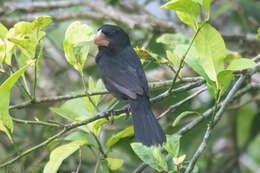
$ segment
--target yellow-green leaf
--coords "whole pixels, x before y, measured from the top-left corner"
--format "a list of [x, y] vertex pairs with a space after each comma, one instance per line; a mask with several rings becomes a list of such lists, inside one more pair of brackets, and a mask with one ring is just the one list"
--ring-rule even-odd
[[224, 94], [224, 93], [228, 87], [231, 81], [232, 80], [234, 79], [233, 72], [232, 70], [224, 70], [220, 72], [219, 71], [217, 78], [217, 90], [220, 90], [220, 96]]
[[4, 40], [6, 35], [8, 31], [8, 30], [0, 21], [0, 37], [3, 41]]
[[[176, 10], [178, 12], [182, 12], [178, 14], [182, 17], [179, 18], [185, 23], [190, 25], [191, 24], [191, 20], [193, 20], [193, 23], [195, 23], [197, 18], [198, 17], [200, 13], [200, 9], [199, 5], [191, 0], [173, 0], [160, 7], [163, 8], [174, 10]], [[184, 15], [185, 12], [185, 17]]]
[[207, 22], [209, 20], [210, 16], [210, 7], [212, 0], [203, 0], [202, 7], [203, 5], [204, 10], [205, 10], [207, 15], [206, 20]]
[[111, 147], [121, 139], [127, 137], [134, 135], [134, 131], [133, 126], [131, 126], [127, 128], [114, 135], [111, 137], [110, 138], [106, 143], [106, 145], [109, 149]]
[[94, 33], [92, 28], [86, 24], [81, 24], [80, 22], [76, 21], [70, 25], [66, 31], [65, 35], [65, 39], [63, 44], [64, 48], [65, 55], [67, 60], [75, 69], [81, 73], [82, 73], [83, 67], [87, 57], [89, 50], [90, 47], [89, 42], [93, 40], [94, 38]]
[[20, 69], [9, 77], [0, 87], [0, 126], [0, 130], [4, 131], [9, 137], [11, 141], [12, 140], [10, 137], [10, 133], [6, 131], [14, 132], [13, 131], [13, 123], [12, 119], [9, 114], [10, 95], [10, 93], [11, 89], [19, 78], [27, 69], [31, 64], [29, 64]]
[[106, 159], [108, 163], [109, 168], [113, 171], [117, 170], [121, 168], [124, 162], [122, 159], [108, 158], [106, 158]]
[[195, 40], [195, 46], [199, 54], [200, 58], [200, 63], [206, 73], [212, 81], [217, 81], [217, 75], [220, 71], [224, 70], [224, 59], [226, 55], [226, 50], [224, 41], [222, 37], [218, 31], [215, 28], [208, 24], [205, 24], [201, 29], [198, 34]]
[[173, 157], [173, 161], [175, 165], [179, 165], [182, 164], [186, 157], [185, 153], [184, 155], [183, 155], [179, 157]]
[[56, 148], [52, 151], [50, 155], [50, 159], [47, 164], [46, 164], [44, 168], [43, 173], [56, 173], [58, 170], [64, 159], [65, 159], [71, 155], [76, 151], [82, 146], [84, 145], [88, 145], [90, 143], [86, 140], [77, 140], [70, 143], [63, 145], [60, 146]]
[[240, 59], [235, 59], [232, 61], [231, 62], [227, 69], [230, 70], [234, 71], [238, 70], [242, 70], [254, 67], [257, 65], [253, 60], [246, 58], [238, 58]]
[[180, 147], [180, 140], [181, 136], [177, 135], [167, 135], [166, 138], [167, 136], [167, 141], [165, 145], [165, 148], [169, 154], [170, 153], [172, 156], [176, 156], [174, 157], [178, 156]]

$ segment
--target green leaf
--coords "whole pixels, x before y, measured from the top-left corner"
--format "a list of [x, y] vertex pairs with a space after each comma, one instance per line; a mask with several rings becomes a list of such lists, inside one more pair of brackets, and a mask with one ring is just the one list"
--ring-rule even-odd
[[104, 173], [110, 173], [109, 167], [108, 166], [108, 162], [106, 160], [102, 160], [101, 163], [101, 172]]
[[192, 27], [195, 27], [195, 21], [194, 17], [187, 13], [179, 11], [176, 11], [176, 14], [181, 21], [186, 24]]
[[90, 46], [89, 42], [93, 40], [94, 38], [94, 33], [92, 28], [86, 24], [80, 24], [80, 22], [76, 21], [69, 26], [67, 30], [66, 30], [64, 43], [63, 43], [65, 55], [68, 62], [77, 70], [81, 73], [82, 73], [83, 67], [87, 57], [89, 50]]
[[230, 70], [234, 71], [238, 70], [242, 70], [254, 67], [257, 65], [253, 60], [246, 58], [241, 58], [237, 59], [234, 59], [230, 64], [227, 69]]
[[76, 44], [84, 42], [93, 40], [95, 35], [92, 28], [86, 24], [82, 24], [78, 21], [75, 21], [70, 25], [66, 31], [65, 36], [65, 40], [72, 44]]
[[181, 58], [178, 58], [175, 54], [168, 50], [166, 50], [166, 55], [170, 62], [177, 68], [179, 67], [181, 60]]
[[219, 71], [217, 78], [217, 90], [220, 90], [220, 96], [224, 94], [224, 93], [228, 87], [231, 81], [232, 80], [234, 79], [233, 72], [232, 70], [224, 70], [220, 72]]
[[199, 115], [199, 113], [198, 112], [190, 111], [187, 111], [183, 112], [179, 115], [177, 117], [174, 121], [172, 125], [174, 127], [178, 125], [180, 121], [180, 120], [190, 115], [196, 114]]
[[34, 25], [38, 30], [41, 30], [52, 22], [52, 20], [50, 16], [41, 16], [39, 17], [31, 23]]
[[167, 34], [162, 34], [161, 36], [157, 38], [156, 42], [158, 43], [162, 43], [167, 45], [171, 45], [172, 43], [172, 47], [173, 45], [175, 49], [175, 45], [180, 44], [188, 44], [190, 40], [189, 39], [189, 38], [180, 33], [172, 34], [165, 33]]
[[108, 163], [109, 168], [113, 171], [117, 170], [121, 168], [124, 162], [122, 159], [108, 158], [106, 158], [106, 159]]
[[186, 24], [191, 25], [189, 26], [194, 26], [196, 22], [196, 20], [200, 13], [200, 9], [199, 5], [191, 0], [173, 0], [160, 7], [163, 8], [169, 9], [176, 10], [177, 13], [178, 11], [177, 15], [180, 19], [181, 20]]
[[0, 126], [0, 130], [4, 131], [8, 136], [11, 141], [12, 141], [12, 139], [9, 132], [13, 133], [13, 122], [11, 117], [9, 114], [10, 95], [10, 93], [11, 89], [22, 74], [28, 69], [31, 64], [31, 63], [27, 65], [20, 69], [9, 77], [0, 87]]
[[209, 20], [210, 16], [210, 7], [212, 0], [203, 0], [202, 7], [203, 5], [204, 10], [205, 10], [207, 15], [206, 20], [207, 22]]
[[141, 58], [139, 59], [150, 60], [154, 60], [158, 62], [159, 63], [163, 63], [161, 64], [166, 63], [167, 63], [167, 60], [165, 58], [161, 57], [160, 56], [145, 49], [141, 48], [134, 48], [134, 49], [139, 57]]
[[0, 37], [3, 41], [4, 40], [6, 35], [8, 31], [8, 30], [0, 21]]
[[259, 42], [260, 40], [260, 26], [257, 30], [257, 38]]
[[165, 33], [167, 34], [163, 34], [155, 40], [157, 41], [155, 42], [165, 44], [168, 46], [170, 47], [168, 48], [174, 49], [175, 47], [175, 41], [176, 39], [175, 34], [171, 34]]
[[[44, 17], [44, 16], [38, 18], [32, 22], [20, 22], [14, 25], [14, 27], [9, 30], [6, 37], [7, 37], [6, 43], [7, 47], [6, 59], [6, 63], [9, 64], [11, 63], [11, 58], [13, 51], [13, 50], [16, 45], [20, 49], [22, 54], [21, 56], [23, 57], [22, 62], [23, 64], [27, 64], [31, 59], [35, 58], [35, 54], [37, 46], [37, 45], [42, 38], [44, 35], [45, 37], [45, 32], [41, 31], [42, 28], [46, 26], [51, 22], [51, 18], [49, 17]], [[9, 41], [13, 43], [13, 44], [8, 43]]]
[[[164, 40], [170, 40], [170, 42], [173, 42], [176, 46], [174, 50], [174, 55], [178, 57], [182, 57], [188, 48], [189, 42], [190, 44], [190, 39], [182, 34], [178, 33], [176, 34], [164, 34], [158, 38], [162, 37], [163, 39], [163, 37], [168, 38]], [[184, 60], [191, 68], [205, 79], [207, 80], [205, 81], [211, 81], [203, 69], [200, 63], [200, 58], [198, 53], [194, 46], [192, 46], [185, 59]], [[168, 44], [167, 42], [163, 42], [161, 43]]]
[[168, 167], [166, 158], [162, 153], [162, 147], [160, 146], [156, 147], [158, 146], [152, 146], [153, 153], [153, 157], [155, 161], [156, 160], [160, 167], [158, 168], [157, 169], [157, 170], [161, 170], [168, 171]]
[[109, 139], [106, 143], [106, 145], [109, 149], [111, 147], [115, 144], [121, 139], [127, 137], [132, 136], [134, 135], [134, 131], [133, 126], [131, 126], [123, 130], [116, 134], [115, 134], [111, 137]]
[[154, 159], [153, 154], [153, 149], [152, 147], [148, 147], [144, 145], [143, 145], [140, 143], [132, 143], [131, 146], [134, 151], [138, 156], [140, 159], [153, 168], [159, 170], [160, 168], [160, 166], [157, 160]]
[[206, 73], [212, 81], [217, 81], [217, 75], [220, 71], [224, 70], [224, 59], [226, 55], [226, 53], [225, 44], [223, 39], [217, 30], [210, 25], [209, 24], [205, 24], [201, 29], [198, 34], [195, 40], [195, 46], [198, 52], [200, 57], [200, 61], [199, 62], [203, 68]]
[[165, 145], [165, 148], [169, 154], [170, 153], [173, 157], [177, 157], [179, 153], [180, 147], [180, 140], [181, 136], [177, 135], [166, 135], [167, 139], [167, 141]]
[[56, 148], [52, 151], [50, 155], [50, 159], [46, 165], [45, 165], [43, 173], [56, 173], [58, 170], [64, 159], [65, 159], [71, 155], [76, 151], [82, 146], [84, 145], [88, 145], [89, 144], [87, 140], [79, 140], [63, 145], [62, 145]]
[[40, 51], [39, 49], [38, 57], [36, 59], [36, 67], [35, 67], [37, 70], [37, 78], [39, 78], [40, 70], [40, 65], [42, 57], [44, 44], [43, 41], [40, 41]]
[[198, 17], [200, 13], [200, 9], [199, 5], [194, 2], [191, 0], [171, 0], [171, 1], [160, 7], [163, 8], [169, 9], [182, 12], [189, 14], [194, 17], [196, 18]]
[[67, 136], [66, 135], [65, 140], [73, 141], [78, 140], [85, 140], [86, 138], [86, 133], [85, 133], [81, 131], [77, 131], [73, 132]]
[[56, 113], [64, 118], [65, 118], [71, 121], [76, 121], [78, 117], [83, 116], [91, 117], [91, 113], [87, 110], [85, 108], [85, 102], [80, 98], [75, 98], [77, 99], [72, 99], [67, 101], [58, 108], [52, 107], [49, 109], [53, 112]]
[[206, 82], [208, 90], [211, 96], [215, 98], [216, 100], [217, 93], [217, 89], [216, 82], [210, 81], [212, 82], [208, 82], [207, 80], [207, 84]]

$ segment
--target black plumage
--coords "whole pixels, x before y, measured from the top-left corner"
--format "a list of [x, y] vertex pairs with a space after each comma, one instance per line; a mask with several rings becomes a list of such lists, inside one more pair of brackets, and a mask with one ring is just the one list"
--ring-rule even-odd
[[130, 111], [132, 112], [135, 135], [137, 140], [148, 146], [162, 144], [167, 140], [164, 133], [153, 113], [150, 107], [148, 86], [144, 71], [141, 64], [140, 59], [136, 53], [131, 46], [129, 38], [126, 32], [123, 31], [120, 27], [112, 25], [103, 25], [98, 31], [96, 37], [95, 42], [99, 47], [99, 51], [96, 57], [96, 62], [98, 70], [102, 78], [104, 84], [108, 91], [114, 96], [118, 99], [125, 99], [129, 100], [130, 106]]

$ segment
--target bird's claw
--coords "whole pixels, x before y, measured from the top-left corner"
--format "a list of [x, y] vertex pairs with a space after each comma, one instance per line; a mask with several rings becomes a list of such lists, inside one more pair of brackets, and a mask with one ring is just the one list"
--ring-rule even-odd
[[130, 104], [128, 104], [124, 106], [123, 109], [127, 109], [126, 116], [125, 115], [125, 120], [127, 120], [130, 116], [130, 112], [129, 114], [130, 110]]
[[112, 116], [111, 117], [111, 124], [113, 124], [114, 120], [114, 114], [115, 114], [113, 110], [108, 110], [106, 113], [108, 116], [106, 116], [106, 118], [109, 122], [109, 116]]

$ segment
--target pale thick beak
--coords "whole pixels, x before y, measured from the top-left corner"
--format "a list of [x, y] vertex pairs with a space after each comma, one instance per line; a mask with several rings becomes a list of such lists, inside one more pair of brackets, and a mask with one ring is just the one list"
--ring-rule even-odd
[[109, 44], [109, 42], [106, 37], [105, 34], [103, 34], [102, 30], [99, 30], [96, 35], [94, 43], [99, 46], [103, 46], [107, 47]]

